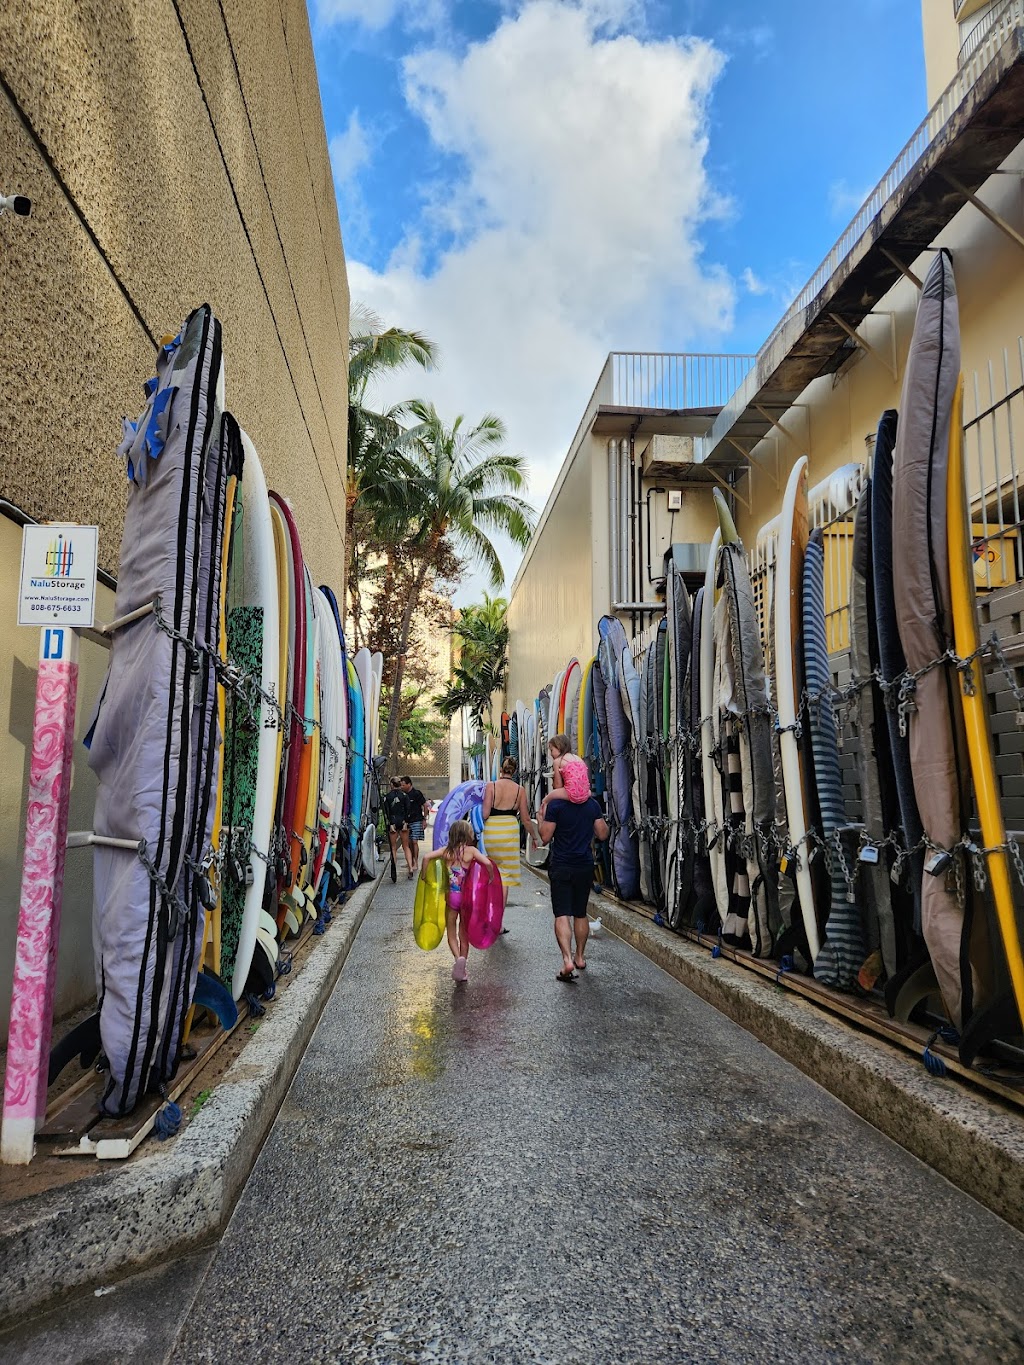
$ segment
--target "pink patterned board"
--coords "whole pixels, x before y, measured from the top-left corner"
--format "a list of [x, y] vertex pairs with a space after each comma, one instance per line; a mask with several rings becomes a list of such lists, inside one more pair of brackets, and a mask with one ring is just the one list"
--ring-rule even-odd
[[480, 863], [474, 861], [468, 872], [463, 898], [463, 918], [470, 946], [479, 949], [488, 949], [502, 933], [504, 908], [502, 880], [498, 868], [492, 864], [489, 875]]
[[45, 1117], [56, 969], [61, 914], [78, 676], [78, 639], [69, 628], [53, 627], [42, 630], [35, 708], [21, 888], [0, 1151], [4, 1163], [27, 1164], [33, 1156], [35, 1132]]

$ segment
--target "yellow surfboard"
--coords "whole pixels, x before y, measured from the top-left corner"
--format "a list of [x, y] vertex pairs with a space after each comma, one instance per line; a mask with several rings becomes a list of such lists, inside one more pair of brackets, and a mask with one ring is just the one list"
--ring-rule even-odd
[[[988, 719], [984, 677], [981, 662], [975, 658], [967, 673], [961, 673], [962, 701], [973, 782], [985, 847], [997, 850], [986, 855], [997, 919], [1018, 1012], [1024, 1022], [1024, 956], [1013, 901], [1010, 861], [1005, 849], [1006, 833], [999, 798], [992, 740]], [[971, 656], [980, 645], [964, 465], [962, 409], [963, 381], [962, 375], [953, 400], [947, 478], [947, 531], [955, 650], [962, 659]]]
[[442, 858], [436, 858], [425, 864], [416, 885], [413, 918], [414, 936], [419, 947], [426, 951], [434, 950], [446, 936], [446, 925], [448, 878], [448, 870]]

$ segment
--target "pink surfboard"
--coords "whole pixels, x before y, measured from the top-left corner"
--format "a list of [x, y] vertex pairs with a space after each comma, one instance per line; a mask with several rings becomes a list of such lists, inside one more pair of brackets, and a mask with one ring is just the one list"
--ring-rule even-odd
[[474, 861], [468, 872], [463, 897], [463, 917], [466, 933], [471, 946], [481, 950], [489, 948], [502, 933], [504, 908], [503, 901], [503, 889], [500, 872], [493, 864], [490, 869], [490, 876], [481, 864]]

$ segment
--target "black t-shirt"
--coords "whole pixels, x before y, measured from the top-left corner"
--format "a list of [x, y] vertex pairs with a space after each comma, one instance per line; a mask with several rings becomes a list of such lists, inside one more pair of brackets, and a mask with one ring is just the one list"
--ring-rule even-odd
[[408, 808], [405, 794], [399, 790], [390, 790], [384, 795], [383, 803], [386, 819], [389, 826], [396, 828], [404, 826], [408, 819]]
[[413, 787], [404, 794], [407, 805], [408, 820], [422, 822], [424, 818], [425, 796], [418, 788]]
[[546, 809], [546, 820], [556, 826], [551, 842], [551, 864], [586, 866], [593, 864], [592, 842], [594, 837], [594, 822], [604, 814], [598, 802], [592, 797], [579, 805], [565, 798], [550, 801]]

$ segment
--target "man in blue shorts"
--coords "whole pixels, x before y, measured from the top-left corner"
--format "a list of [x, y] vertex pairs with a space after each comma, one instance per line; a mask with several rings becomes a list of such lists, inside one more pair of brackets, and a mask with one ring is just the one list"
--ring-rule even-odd
[[579, 804], [565, 799], [544, 801], [538, 814], [538, 824], [541, 842], [552, 845], [548, 871], [556, 941], [562, 956], [563, 968], [556, 979], [566, 982], [576, 981], [576, 970], [586, 970], [585, 950], [589, 932], [587, 906], [594, 876], [593, 839], [604, 841], [609, 837], [609, 828], [597, 801], [591, 797]]
[[413, 786], [411, 777], [407, 775], [401, 779], [401, 788], [406, 798], [408, 827], [413, 869], [417, 871], [419, 860], [419, 843], [423, 840], [426, 798], [422, 792]]

